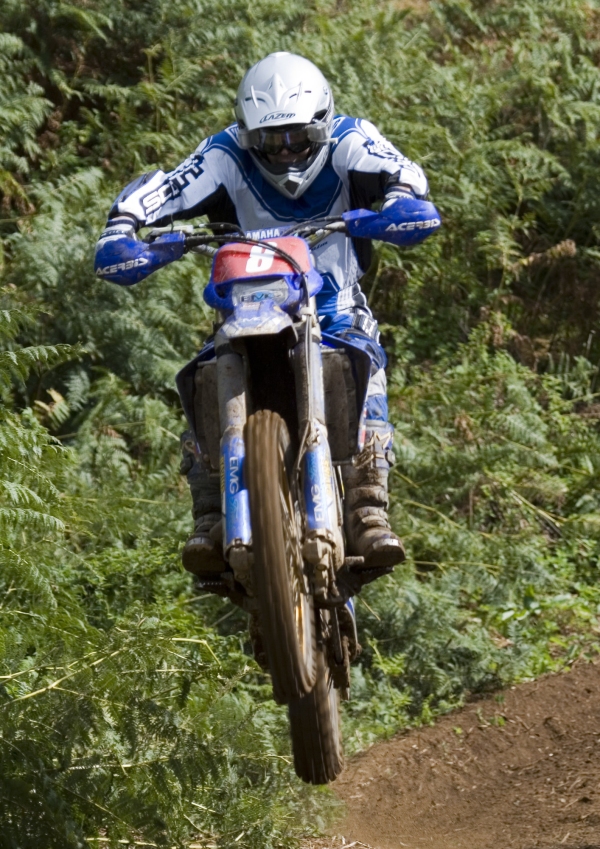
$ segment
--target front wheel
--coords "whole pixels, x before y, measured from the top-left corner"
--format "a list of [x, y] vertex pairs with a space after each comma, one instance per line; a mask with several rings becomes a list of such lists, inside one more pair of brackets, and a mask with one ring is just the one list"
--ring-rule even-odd
[[339, 691], [334, 688], [332, 678], [323, 653], [319, 649], [317, 661], [317, 679], [312, 691], [303, 698], [289, 702], [288, 708], [294, 764], [297, 775], [305, 782], [317, 785], [326, 784], [334, 780], [342, 771], [344, 763], [339, 722]]
[[248, 418], [246, 429], [246, 483], [249, 494], [254, 556], [254, 581], [259, 609], [259, 620], [273, 683], [274, 697], [282, 704], [311, 692], [316, 676], [316, 639], [312, 599], [304, 574], [298, 515], [292, 492], [292, 453], [287, 425], [279, 415], [271, 411], [259, 411]]

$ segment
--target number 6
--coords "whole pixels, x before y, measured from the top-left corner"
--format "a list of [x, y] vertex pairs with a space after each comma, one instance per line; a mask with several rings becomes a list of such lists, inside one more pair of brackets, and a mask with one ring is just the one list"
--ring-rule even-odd
[[246, 272], [250, 273], [266, 271], [270, 269], [274, 260], [274, 252], [268, 248], [264, 247], [261, 245], [256, 245], [251, 248], [249, 257], [246, 266]]

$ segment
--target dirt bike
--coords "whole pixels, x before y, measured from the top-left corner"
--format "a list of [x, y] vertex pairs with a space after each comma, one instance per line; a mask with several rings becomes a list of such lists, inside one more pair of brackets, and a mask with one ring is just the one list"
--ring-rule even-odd
[[[210, 229], [178, 231], [177, 240], [185, 239], [185, 249], [213, 255], [212, 273], [204, 294], [205, 302], [219, 312], [213, 341], [177, 375], [177, 386], [202, 459], [221, 480], [224, 566], [220, 574], [199, 578], [199, 588], [228, 596], [257, 617], [276, 702], [287, 704], [296, 773], [304, 781], [320, 785], [334, 780], [344, 767], [338, 701], [349, 698], [351, 661], [358, 647], [352, 598], [364, 584], [392, 569], [363, 569], [362, 558], [345, 556], [340, 465], [349, 462], [362, 449], [364, 406], [370, 372], [370, 356], [350, 343], [321, 332], [314, 299], [324, 282], [314, 266], [310, 248], [335, 232], [351, 237], [376, 238], [403, 245], [416, 244], [440, 226], [439, 215], [433, 204], [408, 198], [396, 201], [382, 213], [356, 209], [340, 217], [309, 221], [262, 240], [225, 225], [210, 225]], [[173, 235], [153, 230], [149, 245], [169, 242]]]

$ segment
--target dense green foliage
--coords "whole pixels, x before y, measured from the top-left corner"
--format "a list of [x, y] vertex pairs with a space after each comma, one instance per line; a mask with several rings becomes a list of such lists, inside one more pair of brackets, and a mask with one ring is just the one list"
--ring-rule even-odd
[[230, 122], [233, 94], [244, 69], [271, 49], [290, 49], [313, 58], [331, 79], [339, 110], [369, 118], [408, 155], [425, 165], [445, 226], [428, 244], [404, 254], [383, 246], [364, 286], [385, 329], [390, 359], [391, 410], [397, 430], [392, 516], [410, 551], [407, 565], [367, 590], [358, 605], [362, 655], [346, 717], [348, 749], [432, 716], [474, 693], [554, 669], [595, 648], [598, 589], [600, 437], [597, 423], [599, 218], [600, 20], [596, 4], [579, 0], [460, 0], [426, 3], [236, 0], [213, 4], [198, 0], [4, 0], [0, 8], [0, 237], [3, 286], [0, 310], [0, 843], [13, 849], [92, 846], [127, 838], [158, 845], [288, 846], [327, 809], [326, 795], [305, 792], [291, 771], [284, 712], [275, 706], [245, 644], [244, 618], [219, 599], [195, 596], [176, 555], [189, 521], [189, 497], [177, 471], [181, 418], [173, 375], [198, 346], [212, 319], [201, 298], [207, 266], [192, 256], [129, 291], [93, 279], [92, 249], [114, 196], [133, 176], [155, 167], [171, 168], [205, 137]]

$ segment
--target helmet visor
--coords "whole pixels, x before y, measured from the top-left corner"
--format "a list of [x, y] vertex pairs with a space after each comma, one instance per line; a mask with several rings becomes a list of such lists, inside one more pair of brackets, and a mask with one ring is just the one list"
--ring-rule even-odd
[[302, 127], [297, 129], [285, 129], [285, 128], [269, 130], [258, 129], [259, 138], [257, 143], [253, 146], [263, 154], [274, 155], [279, 153], [284, 149], [297, 154], [304, 152], [311, 146], [312, 142], [308, 134], [307, 127]]
[[329, 141], [328, 126], [324, 123], [313, 123], [308, 125], [276, 127], [272, 129], [261, 129], [247, 130], [240, 127], [238, 134], [240, 146], [245, 149], [254, 148], [261, 153], [269, 155], [275, 155], [286, 149], [294, 153], [301, 153], [311, 147], [313, 143], [322, 144]]

